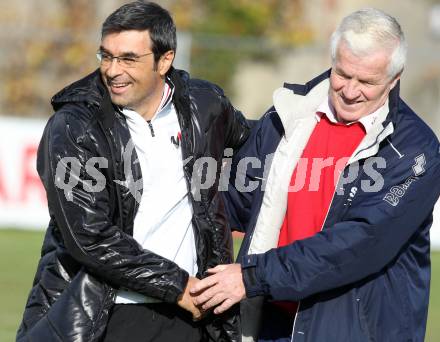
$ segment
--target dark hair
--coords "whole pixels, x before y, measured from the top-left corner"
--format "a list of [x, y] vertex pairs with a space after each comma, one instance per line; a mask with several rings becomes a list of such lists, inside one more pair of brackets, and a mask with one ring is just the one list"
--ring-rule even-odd
[[169, 12], [157, 4], [152, 2], [139, 0], [134, 2], [123, 5], [106, 18], [102, 26], [101, 33], [101, 38], [104, 38], [107, 34], [116, 33], [129, 30], [148, 31], [152, 42], [152, 51], [156, 63], [164, 53], [171, 50], [176, 51], [176, 28], [172, 18]]

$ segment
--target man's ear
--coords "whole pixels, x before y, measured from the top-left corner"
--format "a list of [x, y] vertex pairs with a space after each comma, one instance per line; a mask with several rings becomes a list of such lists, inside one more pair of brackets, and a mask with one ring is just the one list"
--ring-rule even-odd
[[165, 75], [171, 67], [174, 59], [175, 57], [175, 52], [171, 50], [166, 52], [160, 57], [160, 58], [158, 62], [158, 69], [157, 69], [160, 75], [161, 76], [165, 76]]
[[402, 74], [403, 70], [401, 71], [396, 75], [392, 81], [390, 86], [390, 90], [392, 90], [396, 85], [398, 81], [399, 81]]

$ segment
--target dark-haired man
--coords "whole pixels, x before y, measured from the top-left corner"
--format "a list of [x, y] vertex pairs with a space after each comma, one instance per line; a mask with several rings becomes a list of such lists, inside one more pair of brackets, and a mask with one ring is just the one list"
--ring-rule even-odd
[[241, 113], [236, 111], [218, 87], [205, 81], [190, 79], [187, 73], [173, 69], [172, 64], [176, 49], [176, 34], [173, 20], [167, 11], [152, 2], [138, 1], [124, 5], [108, 17], [103, 24], [101, 44], [97, 54], [101, 68], [64, 89], [52, 98], [52, 103], [56, 112], [49, 120], [39, 147], [37, 169], [46, 189], [51, 220], [48, 227], [37, 272], [17, 336], [17, 341], [169, 341], [232, 340], [236, 338], [233, 319], [228, 321], [228, 329], [218, 320], [204, 319], [205, 330], [196, 321], [202, 315], [189, 296], [189, 288], [202, 277], [207, 268], [232, 261], [232, 243], [216, 178], [210, 188], [203, 187], [195, 162], [201, 158], [215, 159], [219, 172], [224, 148], [238, 148], [248, 136], [248, 127]]

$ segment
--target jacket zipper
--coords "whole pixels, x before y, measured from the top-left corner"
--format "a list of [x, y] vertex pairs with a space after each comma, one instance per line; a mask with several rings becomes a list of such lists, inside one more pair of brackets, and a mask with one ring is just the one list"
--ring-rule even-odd
[[110, 305], [112, 302], [113, 304], [116, 297], [116, 293], [110, 286], [108, 290], [107, 288], [107, 293], [103, 301], [103, 304], [100, 311], [97, 316], [97, 318], [91, 332], [91, 336], [90, 337], [91, 341], [94, 341], [95, 336], [97, 329], [96, 327], [99, 326], [101, 320], [105, 309], [109, 308], [110, 310]]
[[151, 120], [147, 120], [148, 125], [150, 129], [151, 136], [154, 137], [155, 137], [155, 134], [152, 123], [151, 124]]
[[[292, 332], [291, 342], [295, 341], [294, 340], [295, 327], [298, 315], [299, 315], [299, 311], [301, 303], [301, 301], [298, 301], [298, 303], [294, 321], [293, 325]], [[326, 221], [327, 221], [327, 218], [334, 200], [335, 195], [337, 191], [337, 188], [336, 188], [333, 194], [329, 207], [328, 207], [326, 215], [322, 225], [320, 231], [322, 231]], [[343, 173], [348, 165], [348, 162], [347, 164], [344, 168], [344, 169], [340, 174], [338, 178], [337, 186], [339, 185], [340, 178]]]
[[[115, 180], [117, 178], [116, 175], [116, 170], [115, 155], [111, 139], [108, 135], [110, 133], [108, 133], [101, 124], [101, 128], [103, 131], [110, 149], [111, 164], [113, 168], [113, 175], [115, 176]], [[120, 190], [118, 186], [118, 185], [115, 186], [117, 201], [118, 209], [120, 213], [120, 228], [123, 229], [124, 225], [123, 217], [123, 213], [121, 197]]]

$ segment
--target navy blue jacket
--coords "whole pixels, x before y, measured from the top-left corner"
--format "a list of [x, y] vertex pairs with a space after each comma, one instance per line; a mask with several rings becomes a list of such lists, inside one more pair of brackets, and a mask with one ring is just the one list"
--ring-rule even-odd
[[[278, 231], [285, 212], [285, 203], [276, 201], [277, 193], [265, 194], [283, 177], [283, 156], [276, 156], [286, 143], [293, 149], [301, 147], [309, 138], [295, 140], [297, 135], [313, 129], [304, 124], [304, 114], [288, 113], [296, 100], [302, 108], [311, 101], [319, 102], [319, 92], [323, 94], [328, 87], [329, 70], [305, 85], [286, 85], [279, 91], [285, 98], [269, 110], [254, 127], [250, 138], [233, 159], [231, 184], [226, 195], [231, 219], [236, 227], [246, 232], [238, 259], [242, 266], [247, 298], [263, 296], [265, 300], [284, 300], [301, 301], [293, 327], [292, 341], [336, 342], [349, 341], [423, 341], [426, 327], [430, 278], [430, 249], [429, 230], [432, 223], [432, 211], [440, 193], [440, 157], [439, 142], [428, 126], [399, 98], [399, 84], [390, 92], [385, 116], [375, 131], [375, 136], [369, 136], [352, 157], [358, 169], [357, 176], [339, 182], [321, 232], [310, 238], [295, 242], [285, 247], [275, 249], [278, 236], [263, 235], [268, 230]], [[243, 325], [255, 318], [242, 316]], [[249, 157], [254, 157], [262, 162], [249, 163]], [[271, 166], [264, 161], [274, 155]], [[265, 229], [255, 233], [259, 224]], [[247, 162], [238, 163], [247, 156]], [[347, 165], [344, 176], [350, 171]]]

